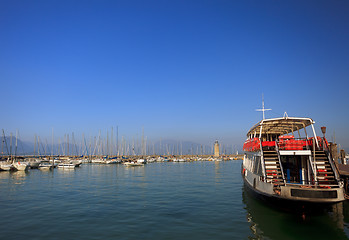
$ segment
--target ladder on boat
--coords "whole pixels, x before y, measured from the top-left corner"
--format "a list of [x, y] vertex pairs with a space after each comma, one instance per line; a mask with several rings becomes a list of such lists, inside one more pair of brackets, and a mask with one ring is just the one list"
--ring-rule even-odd
[[266, 181], [275, 184], [274, 186], [278, 185], [276, 186], [284, 185], [284, 181], [282, 172], [277, 151], [273, 151], [267, 150], [269, 151], [263, 151], [263, 156], [265, 167], [266, 177]]
[[319, 185], [328, 185], [337, 184], [334, 172], [330, 163], [328, 157], [325, 152], [326, 151], [320, 150], [316, 150], [315, 153], [315, 161], [317, 178]]

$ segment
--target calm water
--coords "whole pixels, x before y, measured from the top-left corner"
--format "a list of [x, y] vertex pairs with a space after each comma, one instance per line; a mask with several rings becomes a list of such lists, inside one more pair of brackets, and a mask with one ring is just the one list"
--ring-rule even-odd
[[300, 216], [275, 210], [253, 199], [244, 190], [240, 172], [241, 161], [221, 162], [154, 163], [141, 167], [128, 168], [122, 165], [83, 165], [75, 170], [66, 170], [56, 169], [50, 173], [32, 169], [28, 173], [18, 172], [0, 172], [0, 239], [201, 239], [348, 239], [349, 225], [349, 204], [345, 203], [324, 214], [307, 216], [305, 222]]

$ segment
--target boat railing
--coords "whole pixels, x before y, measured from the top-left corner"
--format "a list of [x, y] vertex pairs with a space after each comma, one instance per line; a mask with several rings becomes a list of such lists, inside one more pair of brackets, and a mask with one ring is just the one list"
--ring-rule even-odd
[[[326, 139], [320, 137], [314, 138], [315, 137], [307, 138], [296, 138], [291, 135], [291, 136], [285, 135], [287, 136], [280, 136], [279, 139], [274, 140], [276, 141], [263, 141], [262, 144], [263, 148], [268, 149], [266, 148], [273, 149], [274, 149], [276, 145], [278, 145], [278, 149], [281, 150], [328, 150], [328, 144], [326, 140]], [[315, 143], [318, 142], [318, 144]]]
[[286, 182], [284, 174], [283, 166], [281, 162], [281, 158], [278, 145], [276, 141], [275, 143], [275, 146], [278, 157], [279, 165], [280, 165], [280, 169], [281, 171], [284, 184], [286, 184]]
[[280, 150], [303, 150], [307, 148], [307, 139], [305, 138], [294, 138], [294, 136], [290, 135], [292, 136], [280, 136], [278, 140], [276, 140], [277, 145], [278, 143], [279, 149]]
[[331, 152], [329, 148], [328, 143], [325, 137], [323, 137], [320, 145], [322, 145], [324, 151], [333, 170], [336, 180], [338, 181], [340, 180], [340, 176], [338, 167], [334, 162]]
[[309, 143], [307, 138], [296, 138], [292, 137], [294, 138], [283, 138], [271, 141], [263, 141], [262, 144], [263, 149], [268, 150], [277, 150], [275, 149], [282, 150], [310, 150]]
[[296, 138], [292, 135], [283, 135], [277, 139], [270, 141], [262, 141], [257, 137], [246, 140], [244, 144], [244, 151], [248, 151], [253, 152], [263, 150], [276, 150], [276, 145], [278, 145], [278, 149], [281, 150], [324, 150], [324, 151], [328, 150], [328, 144], [326, 139], [318, 136], [316, 139], [313, 137], [307, 138], [309, 137], [303, 138]]
[[292, 186], [302, 188], [339, 188], [339, 185], [337, 184], [322, 184], [318, 185], [311, 183], [308, 182], [310, 181], [306, 181], [306, 183], [304, 184], [297, 182], [291, 183], [289, 182], [284, 185], [287, 186]]
[[261, 159], [260, 159], [262, 166], [262, 172], [264, 179], [267, 179], [266, 175], [266, 171], [264, 159], [263, 149], [262, 145], [262, 141], [259, 140], [259, 147], [261, 151]]

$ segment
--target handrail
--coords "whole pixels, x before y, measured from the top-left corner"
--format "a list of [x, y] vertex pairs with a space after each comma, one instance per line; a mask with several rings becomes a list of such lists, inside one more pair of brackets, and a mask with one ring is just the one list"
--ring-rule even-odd
[[311, 167], [313, 172], [314, 177], [314, 181], [317, 185], [319, 183], [317, 177], [317, 173], [316, 168], [317, 170], [316, 163], [315, 148], [315, 142], [313, 142], [313, 145], [311, 151], [312, 149], [313, 153], [314, 159], [313, 159], [311, 154], [310, 153], [309, 159]]
[[[300, 186], [309, 186], [314, 188], [323, 187], [339, 187], [339, 184], [321, 184], [321, 186], [312, 184], [305, 184], [305, 185], [298, 183], [286, 183], [286, 186], [289, 185], [302, 187]], [[307, 182], [309, 182], [308, 180]]]
[[264, 161], [264, 156], [263, 152], [262, 141], [259, 141], [260, 143], [261, 159], [260, 158], [262, 165], [262, 172], [265, 180], [267, 180], [266, 171]]
[[323, 139], [325, 138], [322, 138], [322, 142], [323, 150], [325, 153], [332, 168], [335, 175], [335, 177], [337, 181], [337, 183], [340, 179], [339, 175], [338, 177], [339, 170], [336, 164], [333, 163], [333, 159], [325, 140]]
[[284, 184], [286, 184], [286, 180], [284, 174], [283, 168], [282, 166], [281, 159], [278, 146], [277, 141], [275, 141], [275, 146], [278, 157], [279, 165], [280, 165], [280, 169], [282, 174], [282, 179], [283, 177]]

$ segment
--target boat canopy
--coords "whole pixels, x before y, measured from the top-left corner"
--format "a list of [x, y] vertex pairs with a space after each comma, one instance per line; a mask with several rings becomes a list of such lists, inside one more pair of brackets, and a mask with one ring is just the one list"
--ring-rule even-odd
[[287, 117], [283, 117], [281, 118], [265, 119], [261, 121], [252, 127], [247, 134], [247, 136], [253, 135], [254, 134], [258, 134], [258, 136], [261, 132], [261, 135], [267, 134], [282, 135], [297, 131], [311, 125], [315, 123], [311, 118], [305, 118]]

